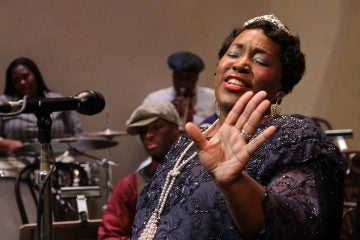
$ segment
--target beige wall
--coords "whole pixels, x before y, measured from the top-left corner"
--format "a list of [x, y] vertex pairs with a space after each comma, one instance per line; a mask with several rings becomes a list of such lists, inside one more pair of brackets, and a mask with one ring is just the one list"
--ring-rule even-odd
[[[33, 0], [2, 0], [0, 4], [0, 74], [4, 79], [6, 66], [14, 58], [20, 56], [28, 56], [37, 62], [49, 86], [64, 95], [73, 95], [80, 91], [89, 89], [101, 92], [106, 97], [106, 110], [102, 113], [91, 117], [80, 116], [87, 132], [104, 130], [105, 112], [109, 113], [112, 130], [124, 130], [125, 122], [131, 112], [142, 100], [148, 92], [171, 85], [170, 72], [166, 64], [166, 59], [171, 52], [179, 50], [189, 50], [200, 54], [206, 63], [206, 68], [201, 76], [200, 85], [212, 86], [213, 73], [216, 62], [217, 51], [224, 37], [232, 28], [241, 24], [247, 19], [259, 14], [274, 13], [287, 24], [294, 33], [298, 33], [302, 39], [302, 45], [307, 61], [307, 70], [303, 80], [284, 101], [284, 111], [288, 113], [294, 112], [326, 118], [337, 128], [352, 128], [355, 132], [355, 139], [348, 142], [351, 148], [360, 148], [359, 127], [360, 110], [357, 101], [360, 91], [359, 75], [360, 69], [359, 47], [360, 33], [358, 26], [360, 19], [360, 2], [336, 0], [320, 1], [307, 0], [301, 1], [262, 1], [176, 0], [171, 1], [157, 0], [150, 1], [130, 0], [105, 0], [101, 1], [79, 0], [47, 1]], [[114, 181], [135, 168], [145, 155], [138, 141], [132, 137], [120, 137], [118, 146], [111, 149], [111, 157], [118, 165], [113, 172]], [[102, 150], [90, 152], [98, 157], [107, 157], [109, 152]], [[0, 81], [0, 90], [4, 82]]]

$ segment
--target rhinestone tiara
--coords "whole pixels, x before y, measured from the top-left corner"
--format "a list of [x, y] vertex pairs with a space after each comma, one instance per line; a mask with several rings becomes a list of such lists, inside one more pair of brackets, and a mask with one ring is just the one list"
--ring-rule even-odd
[[290, 35], [291, 34], [288, 28], [275, 16], [271, 14], [272, 15], [265, 15], [256, 17], [249, 20], [245, 22], [243, 26], [245, 27], [253, 23], [261, 21], [266, 21], [272, 24], [279, 29], [285, 32]]

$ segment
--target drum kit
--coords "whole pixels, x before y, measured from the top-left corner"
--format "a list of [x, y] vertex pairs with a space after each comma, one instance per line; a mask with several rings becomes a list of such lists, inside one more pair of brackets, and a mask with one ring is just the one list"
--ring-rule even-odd
[[[56, 138], [51, 140], [51, 152], [54, 157], [56, 169], [52, 178], [53, 184], [53, 194], [62, 187], [95, 186], [100, 186], [100, 174], [105, 173], [106, 188], [106, 200], [109, 198], [112, 190], [112, 175], [111, 166], [116, 164], [111, 161], [111, 153], [110, 149], [118, 145], [118, 141], [115, 138], [128, 135], [123, 131], [117, 131], [107, 128], [105, 130], [97, 132], [92, 132], [77, 136], [61, 138]], [[15, 179], [15, 177], [25, 165], [13, 164], [20, 161], [14, 159], [38, 159], [41, 153], [41, 144], [37, 142], [30, 143], [26, 143], [21, 147], [15, 151], [16, 158], [13, 158], [14, 161], [0, 161], [0, 178], [5, 177]], [[87, 153], [94, 150], [107, 150], [107, 156], [103, 159]], [[78, 215], [71, 214], [70, 218], [67, 216], [58, 218], [54, 212], [54, 218], [60, 220], [71, 220]], [[33, 180], [35, 185], [39, 184], [34, 175]], [[65, 205], [61, 207], [60, 211], [66, 209]], [[90, 157], [91, 161], [87, 161]], [[106, 203], [103, 207], [105, 209]], [[83, 160], [85, 156], [85, 161]]]
[[[90, 133], [78, 136], [52, 139], [51, 143], [52, 149], [54, 154], [57, 155], [66, 151], [69, 151], [73, 153], [82, 153], [89, 150], [96, 150], [110, 148], [115, 146], [119, 143], [113, 139], [116, 137], [126, 135], [126, 133], [121, 131], [114, 131], [110, 129], [106, 129], [106, 130], [98, 132]], [[18, 156], [36, 156], [40, 154], [41, 146], [39, 143], [36, 142], [32, 143], [26, 143], [21, 147], [14, 152]]]

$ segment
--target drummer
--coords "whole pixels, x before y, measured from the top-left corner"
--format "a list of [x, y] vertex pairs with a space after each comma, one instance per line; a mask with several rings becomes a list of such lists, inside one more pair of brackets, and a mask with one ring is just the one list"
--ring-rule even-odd
[[124, 239], [131, 236], [131, 228], [135, 212], [138, 194], [150, 180], [155, 171], [158, 164], [162, 162], [171, 146], [177, 139], [181, 133], [179, 129], [182, 123], [177, 111], [175, 107], [169, 102], [165, 102], [149, 101], [136, 109], [127, 121], [127, 132], [131, 135], [138, 135], [149, 157], [141, 163], [136, 172], [131, 173], [120, 180], [116, 185], [113, 191], [105, 212], [103, 216], [103, 220], [98, 230], [98, 240], [109, 239]]
[[[6, 181], [4, 179], [8, 179], [15, 178], [18, 172], [24, 165], [29, 163], [36, 158], [25, 156], [20, 162], [18, 157], [13, 157], [15, 152], [20, 149], [25, 143], [37, 141], [38, 130], [37, 123], [37, 117], [33, 114], [19, 114], [19, 115], [8, 117], [0, 117], [0, 154], [2, 157], [0, 160], [0, 179], [4, 185]], [[4, 94], [0, 96], [0, 102], [7, 102], [21, 100], [25, 94], [30, 98], [48, 98], [61, 97], [61, 95], [49, 89], [44, 81], [41, 73], [34, 61], [28, 58], [22, 57], [13, 60], [9, 65], [7, 69], [6, 74]], [[58, 138], [66, 136], [74, 136], [83, 132], [79, 119], [74, 112], [68, 111], [66, 112], [55, 112], [51, 113], [52, 124], [51, 129], [51, 138]], [[17, 239], [18, 230], [21, 223], [16, 204], [13, 208], [5, 205], [10, 202], [16, 203], [13, 187], [13, 186], [6, 192], [7, 198], [2, 194], [1, 203], [1, 208], [2, 216], [8, 212], [12, 218], [5, 218], [7, 223], [0, 222], [0, 231], [12, 236], [5, 236], [4, 239]], [[30, 216], [30, 222], [35, 221], [34, 216]], [[28, 201], [33, 203], [32, 198]]]
[[[3, 102], [16, 101], [20, 100], [26, 95], [30, 98], [50, 98], [61, 97], [61, 95], [49, 89], [44, 81], [41, 73], [34, 61], [28, 58], [22, 57], [13, 60], [8, 67], [6, 72], [6, 76], [4, 94], [0, 96], [0, 101]], [[23, 146], [23, 143], [37, 141], [38, 130], [37, 123], [37, 117], [33, 114], [19, 114], [19, 115], [8, 117], [0, 117], [0, 135], [1, 139], [0, 144], [0, 150], [3, 155], [9, 155], [19, 148]], [[51, 138], [56, 138], [77, 135], [83, 132], [80, 121], [74, 111], [65, 111], [63, 112], [55, 112], [51, 113], [52, 124], [51, 129]]]

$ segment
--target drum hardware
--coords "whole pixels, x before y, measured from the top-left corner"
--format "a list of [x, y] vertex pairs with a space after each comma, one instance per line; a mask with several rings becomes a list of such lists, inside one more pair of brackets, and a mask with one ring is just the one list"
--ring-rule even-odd
[[86, 197], [100, 197], [101, 195], [101, 191], [99, 186], [83, 186], [79, 187], [64, 187], [60, 188], [60, 197], [63, 198], [76, 198], [76, 196], [81, 195], [85, 196]]
[[83, 156], [87, 157], [94, 160], [99, 164], [101, 165], [108, 164], [112, 166], [118, 166], [118, 164], [114, 162], [109, 160], [110, 159], [102, 158], [102, 159], [98, 157], [92, 155], [84, 152], [79, 152], [77, 151], [76, 153]]
[[[89, 150], [96, 150], [100, 149], [109, 148], [117, 145], [119, 143], [116, 141], [99, 137], [93, 137], [79, 136], [77, 137], [73, 137], [53, 139], [51, 142], [52, 153], [55, 155], [62, 155], [68, 151], [81, 152]], [[26, 143], [21, 147], [14, 151], [15, 156], [39, 156], [41, 149], [41, 145], [37, 141], [32, 143]]]
[[[17, 156], [39, 156], [41, 151], [41, 144], [37, 142], [27, 142], [29, 143], [24, 143], [23, 146], [15, 150], [14, 153]], [[69, 147], [67, 144], [54, 141], [51, 142], [52, 153], [55, 155], [63, 154], [63, 153], [69, 149]]]
[[[111, 156], [110, 147], [108, 150], [108, 158], [103, 158], [101, 159], [92, 155], [82, 152], [77, 151], [76, 153], [83, 156], [93, 159], [96, 161], [95, 164], [100, 165], [105, 169], [105, 173], [106, 189], [106, 197], [107, 201], [110, 197], [110, 196], [112, 189], [112, 171], [111, 167], [113, 166], [117, 166], [118, 164], [114, 163], [116, 162], [111, 161], [110, 154]], [[96, 171], [96, 168], [95, 170], [93, 165], [91, 171]], [[106, 203], [103, 207], [104, 210], [106, 207]]]
[[[51, 144], [45, 145], [50, 149], [46, 150], [48, 156], [56, 155], [56, 164], [60, 163], [64, 164], [61, 171], [55, 171], [51, 181], [56, 189], [65, 186], [83, 186], [83, 184], [90, 185], [100, 183], [100, 173], [99, 166], [103, 167], [107, 169], [109, 165], [114, 166], [116, 164], [108, 159], [99, 158], [86, 153], [84, 151], [110, 148], [117, 145], [117, 141], [110, 139], [114, 136], [118, 136], [120, 133], [112, 130], [104, 132], [107, 137], [95, 136], [81, 136], [53, 139], [51, 140]], [[22, 157], [39, 157], [42, 153], [42, 145], [38, 142], [28, 142], [16, 151], [15, 155]], [[8, 164], [8, 167], [3, 166], [3, 169], [0, 161], [0, 177], [6, 178], [9, 177], [15, 178], [17, 174], [16, 169]], [[79, 163], [74, 163], [74, 156], [78, 155], [85, 156], [96, 160], [96, 162], [88, 166], [84, 166]], [[84, 179], [84, 173], [80, 174], [77, 169], [67, 169], [66, 165], [77, 165], [85, 169], [86, 175]], [[34, 178], [33, 181], [37, 186], [41, 185], [41, 182], [46, 180], [40, 180], [41, 176], [37, 173], [33, 176], [40, 176], [39, 178]], [[45, 225], [43, 227], [49, 230], [48, 221], [50, 220], [43, 219]], [[107, 181], [107, 191], [109, 191], [109, 177], [106, 177]], [[54, 208], [55, 219], [57, 215], [62, 216], [60, 212], [56, 212]], [[51, 203], [60, 205], [60, 199], [58, 199], [59, 203]], [[69, 210], [71, 206], [66, 205]], [[109, 175], [107, 170], [106, 172], [107, 176]], [[49, 167], [53, 164], [50, 162]], [[84, 184], [85, 178], [87, 182]], [[88, 167], [87, 172], [85, 167]], [[50, 193], [49, 195], [54, 195]], [[71, 215], [66, 215], [67, 217]]]
[[25, 164], [14, 158], [3, 158], [5, 159], [0, 159], [0, 178], [16, 178], [17, 175], [21, 168], [25, 167]]
[[[109, 150], [108, 148], [108, 158], [102, 159], [100, 163], [105, 169], [106, 171], [106, 176], [107, 194], [107, 198], [105, 198], [109, 200], [112, 189], [112, 171], [111, 166], [115, 166], [118, 164], [116, 164], [110, 160], [111, 152], [110, 148]], [[109, 126], [108, 113], [107, 114], [105, 123], [107, 127], [103, 131], [90, 133], [86, 135], [93, 136], [102, 137], [107, 139], [111, 139], [111, 140], [116, 137], [122, 136], [126, 136], [128, 134], [124, 131], [119, 131], [113, 130], [108, 127]], [[106, 206], [103, 207], [106, 208]]]
[[[92, 155], [84, 153], [84, 151], [108, 148], [115, 146], [119, 143], [113, 140], [96, 137], [91, 137], [80, 136], [76, 137], [71, 137], [67, 138], [53, 139], [50, 144], [43, 144], [31, 143], [24, 145], [24, 147], [19, 149], [19, 154], [28, 156], [30, 155], [41, 154], [42, 158], [51, 156], [52, 152], [51, 147], [54, 146], [55, 151], [60, 152], [65, 150], [60, 158], [58, 158], [59, 162], [56, 162], [56, 165], [61, 163], [67, 165], [69, 164], [81, 166], [79, 164], [70, 162], [61, 162], [65, 159], [70, 159], [72, 154], [77, 154], [89, 157]], [[46, 177], [53, 174], [50, 174], [51, 164], [48, 160], [42, 163], [44, 167], [40, 167], [38, 183], [44, 190], [42, 202], [47, 206], [43, 208], [43, 215], [45, 218], [39, 221], [43, 221], [40, 225], [42, 228], [40, 238], [51, 238], [51, 221], [45, 217], [51, 211], [53, 203], [49, 207], [48, 204], [50, 202], [49, 197], [54, 195], [48, 192], [47, 186], [49, 181], [53, 182], [55, 180], [46, 180]], [[54, 177], [59, 182], [53, 183], [54, 188], [59, 188], [63, 185], [68, 185], [70, 180], [73, 186], [82, 185], [80, 181], [85, 179], [82, 173], [76, 174], [78, 169], [71, 171], [72, 167], [69, 171], [63, 171], [59, 172], [55, 170]], [[79, 216], [84, 220], [84, 203], [77, 207], [81, 207], [81, 214], [79, 211]], [[97, 158], [92, 156], [92, 157], [97, 159], [101, 164], [106, 160]], [[50, 173], [44, 175], [43, 168]], [[45, 150], [42, 148], [44, 147], [48, 148]], [[49, 190], [54, 191], [55, 189]], [[56, 186], [57, 184], [61, 185]]]
[[56, 157], [56, 162], [60, 162], [67, 163], [74, 162], [75, 159], [74, 158], [72, 155], [71, 153], [70, 155], [70, 151], [66, 150], [64, 153]]
[[[116, 165], [115, 163], [111, 161], [111, 149], [109, 148], [108, 147], [107, 152], [108, 152], [107, 157], [102, 160], [101, 163], [105, 170], [106, 186], [106, 202], [110, 199], [113, 186], [112, 181], [112, 166]], [[123, 131], [119, 131], [111, 130], [110, 127], [111, 123], [110, 125], [109, 111], [106, 111], [105, 119], [104, 123], [105, 127], [105, 130], [98, 132], [91, 133], [88, 135], [92, 136], [91, 135], [105, 138], [106, 139], [112, 140], [114, 137], [123, 136], [127, 135], [127, 133]], [[105, 204], [102, 209], [106, 209], [107, 205]]]
[[[105, 106], [105, 102], [103, 96], [93, 91], [86, 91], [69, 98], [61, 98], [48, 100], [48, 99], [31, 100], [27, 101], [28, 96], [24, 96], [23, 100], [18, 103], [16, 107], [18, 109], [13, 109], [11, 103], [6, 103], [10, 106], [10, 110], [6, 109], [5, 113], [0, 114], [2, 116], [13, 116], [24, 113], [31, 113], [35, 115], [37, 119], [37, 129], [38, 127], [37, 141], [41, 144], [39, 173], [38, 177], [40, 185], [38, 206], [37, 207], [37, 240], [52, 240], [54, 235], [52, 229], [52, 203], [51, 194], [52, 174], [55, 170], [54, 165], [55, 161], [52, 150], [51, 143], [51, 130], [52, 120], [50, 116], [52, 112], [60, 111], [77, 110], [80, 114], [91, 115], [101, 112]], [[87, 94], [90, 92], [96, 94]], [[21, 107], [20, 111], [17, 107]]]
[[115, 137], [122, 136], [124, 136], [128, 134], [124, 131], [118, 131], [110, 129], [110, 125], [111, 125], [109, 116], [109, 112], [107, 111], [106, 110], [105, 122], [104, 120], [105, 129], [102, 131], [90, 133], [86, 134], [90, 136], [95, 136], [108, 138], [111, 139]]
[[89, 176], [89, 180], [91, 181], [90, 185], [95, 185], [99, 184], [100, 180], [98, 179], [96, 179], [99, 171], [97, 166], [101, 166], [105, 168], [106, 170], [107, 166], [108, 165], [113, 166], [117, 166], [119, 165], [109, 159], [105, 158], [100, 158], [90, 154], [84, 152], [80, 152], [75, 149], [74, 150], [74, 154], [79, 155], [95, 160], [96, 161], [89, 166], [87, 170], [87, 168], [83, 166], [83, 168], [89, 172], [90, 170]]
[[0, 172], [0, 178], [16, 178], [17, 174], [17, 173], [11, 170], [7, 170], [1, 169]]
[[75, 152], [83, 152], [89, 150], [96, 150], [114, 147], [114, 146], [118, 145], [118, 142], [113, 140], [101, 138], [102, 137], [94, 137], [79, 136], [75, 137], [63, 138], [54, 139], [53, 142], [61, 143], [66, 144], [68, 145], [68, 149], [73, 150], [75, 150]]
[[116, 131], [109, 128], [106, 128], [105, 130], [98, 132], [89, 133], [86, 135], [91, 136], [93, 136], [102, 137], [110, 139], [115, 138], [113, 137], [123, 136], [127, 135], [127, 133], [123, 131]]
[[80, 222], [84, 223], [88, 222], [88, 214], [87, 201], [87, 197], [100, 197], [101, 195], [100, 187], [96, 186], [84, 186], [80, 187], [64, 187], [60, 188], [60, 197], [63, 198], [76, 198], [77, 202], [77, 206]]

